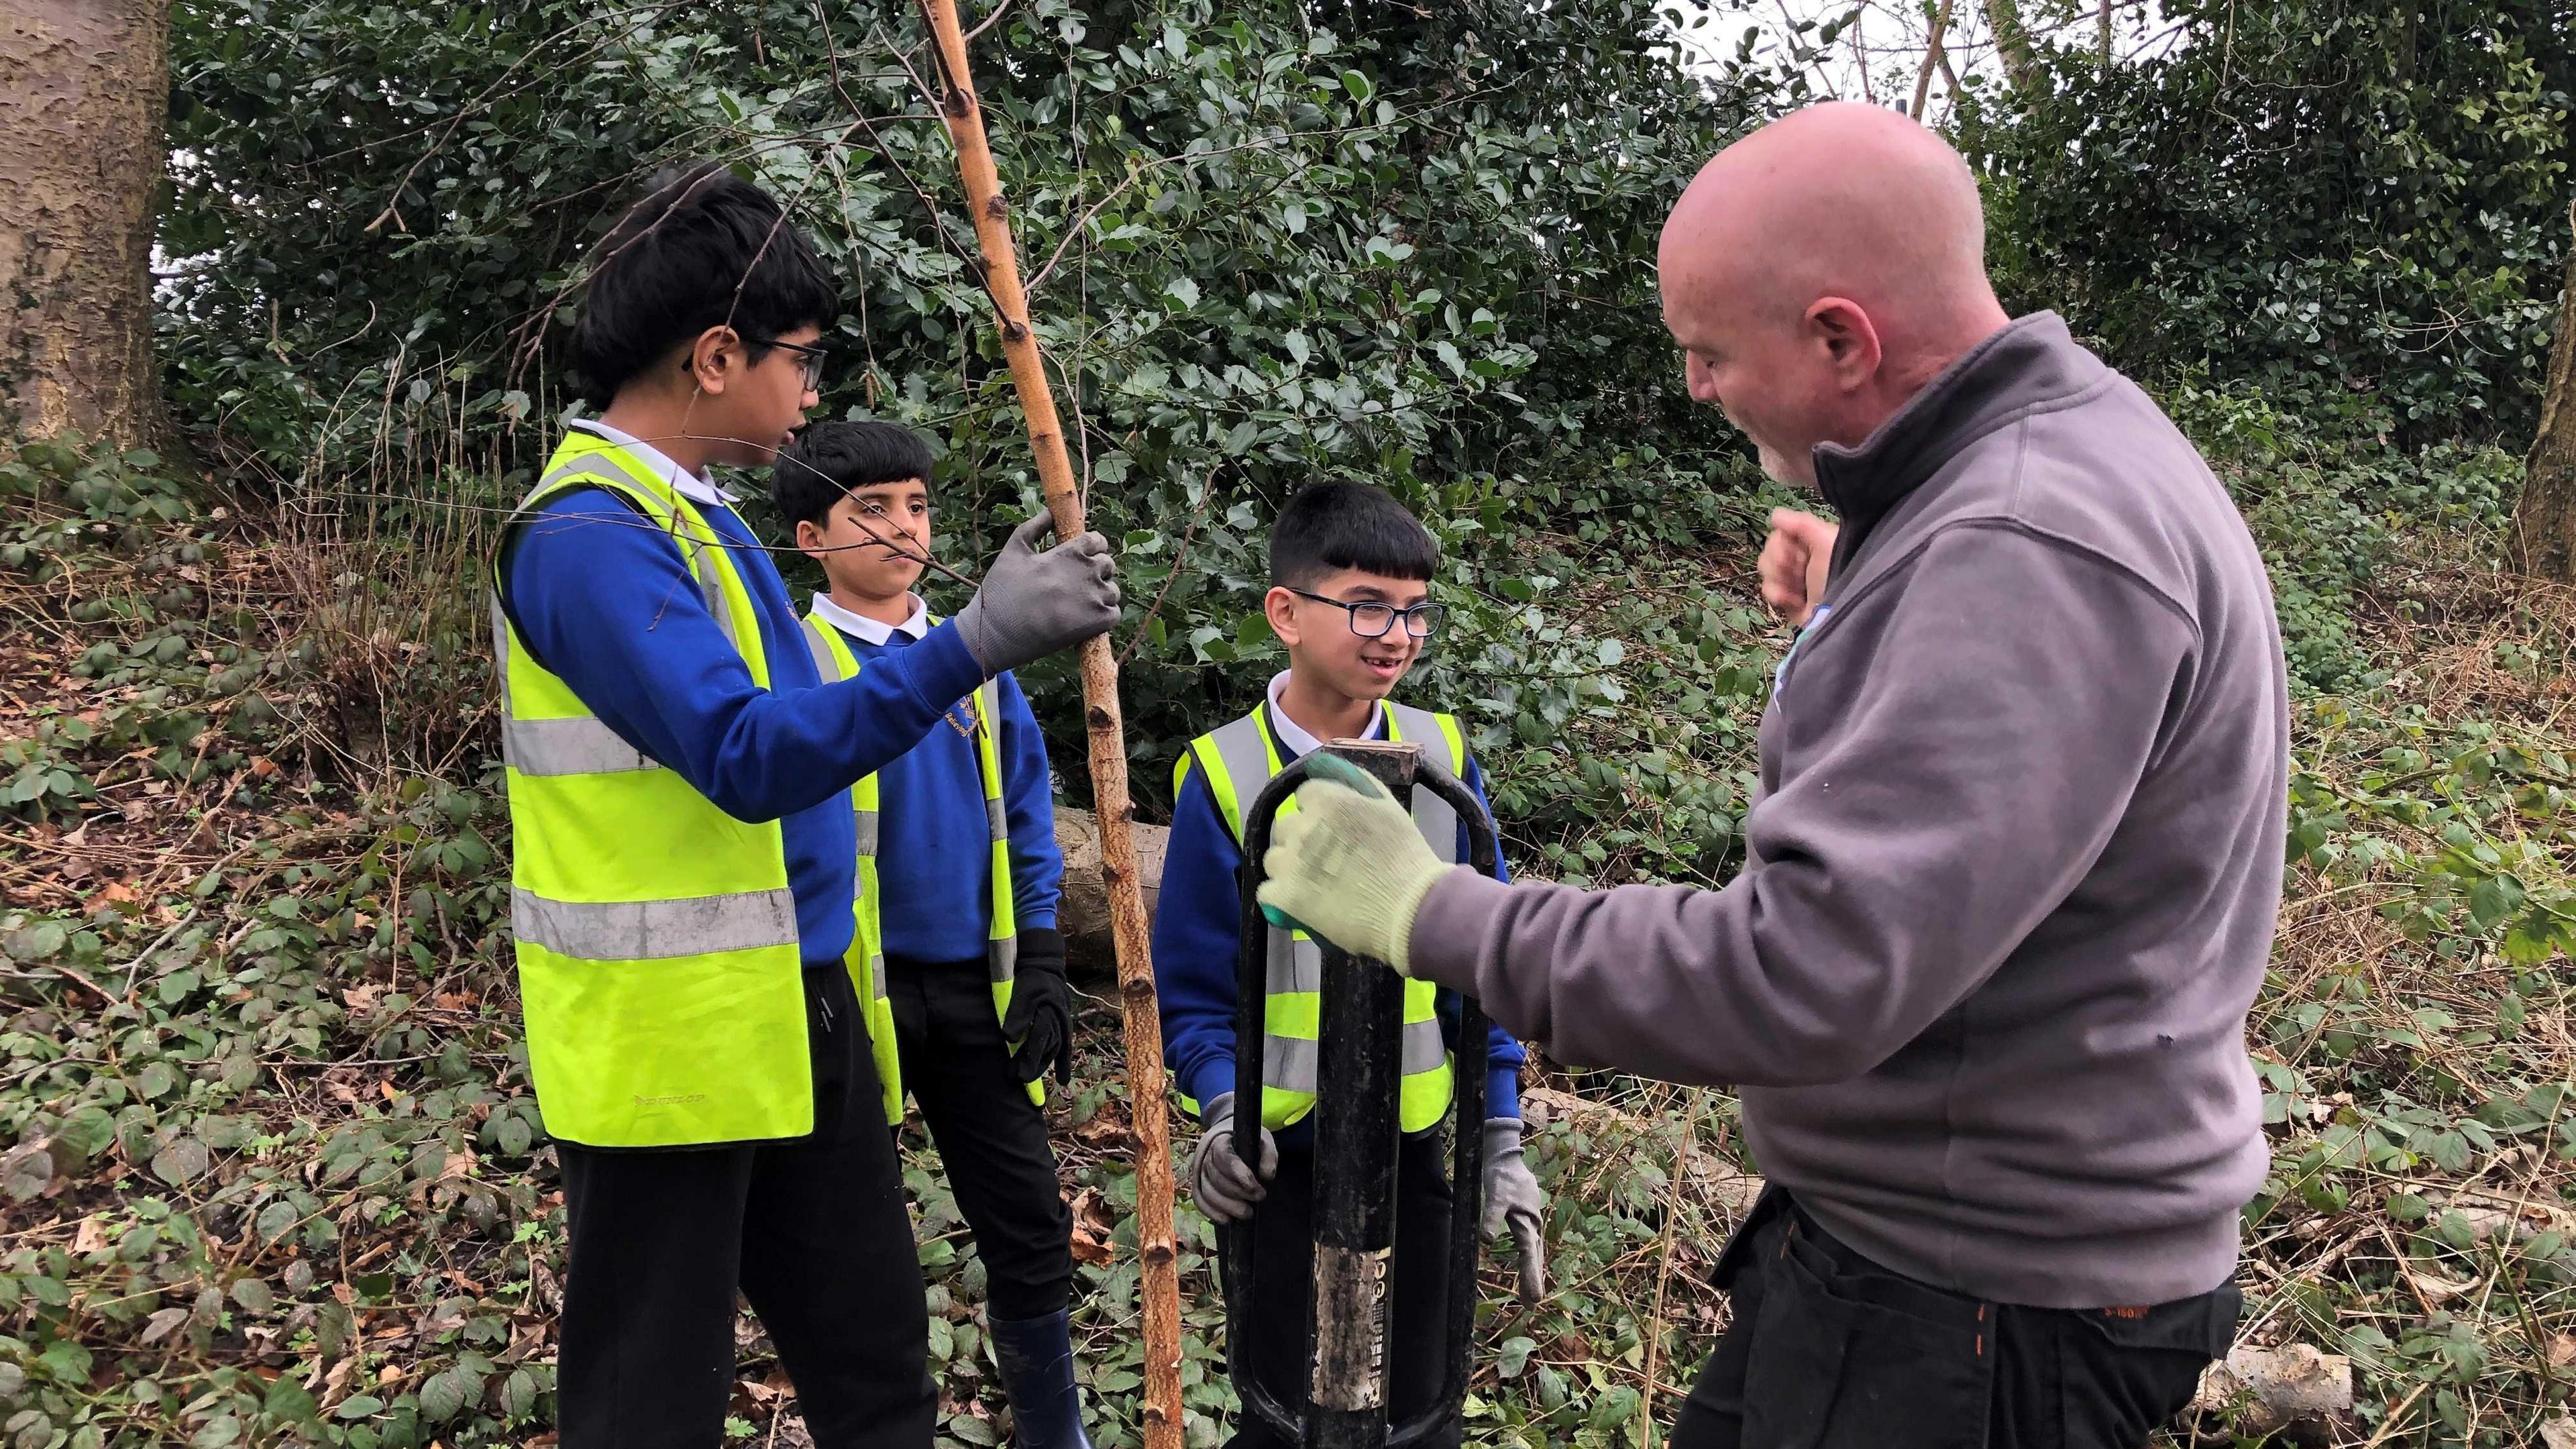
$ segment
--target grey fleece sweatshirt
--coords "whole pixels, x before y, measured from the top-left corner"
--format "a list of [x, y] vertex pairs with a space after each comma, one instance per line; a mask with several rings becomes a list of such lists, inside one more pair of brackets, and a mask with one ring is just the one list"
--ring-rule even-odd
[[1747, 817], [1748, 867], [1724, 888], [1508, 886], [1453, 871], [1425, 897], [1407, 943], [1413, 973], [1477, 996], [1495, 1020], [1561, 1059], [1693, 1083], [1738, 1084], [1756, 1163], [1851, 1248], [1895, 1271], [1988, 1300], [2066, 1309], [2151, 1304], [2207, 1292], [2231, 1276], [2240, 1214], [2268, 1165], [2243, 1025], [2267, 964], [2281, 889], [2288, 743], [2285, 671], [2266, 575], [2241, 516], [2192, 447], [2145, 395], [2040, 313], [2016, 321], [1961, 358], [1857, 449], [1817, 448], [1820, 488], [1844, 517], [1822, 617], [1793, 648], [1760, 728], [1761, 793]]

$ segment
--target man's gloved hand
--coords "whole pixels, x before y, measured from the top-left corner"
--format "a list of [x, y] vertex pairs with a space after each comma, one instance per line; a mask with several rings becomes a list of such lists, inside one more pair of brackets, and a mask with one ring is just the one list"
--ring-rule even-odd
[[1302, 929], [1349, 952], [1382, 960], [1401, 972], [1407, 971], [1407, 943], [1420, 901], [1439, 877], [1455, 867], [1440, 861], [1422, 837], [1409, 811], [1363, 770], [1335, 756], [1319, 754], [1311, 759], [1309, 779], [1295, 791], [1296, 812], [1277, 816], [1264, 862], [1267, 878], [1257, 896], [1273, 925]]
[[1547, 1292], [1543, 1224], [1544, 1194], [1525, 1160], [1521, 1139], [1522, 1123], [1518, 1118], [1496, 1117], [1483, 1122], [1482, 1236], [1489, 1242], [1497, 1240], [1508, 1225], [1517, 1251], [1521, 1298], [1533, 1307], [1543, 1300]]
[[1054, 530], [1052, 515], [1042, 512], [1018, 527], [985, 573], [980, 589], [953, 622], [988, 678], [1024, 665], [1111, 629], [1120, 618], [1120, 596], [1106, 539], [1092, 531], [1040, 553], [1036, 545]]
[[1010, 1005], [1002, 1020], [1002, 1034], [1010, 1043], [1014, 1073], [1024, 1082], [1038, 1082], [1052, 1067], [1060, 1085], [1070, 1085], [1070, 993], [1065, 974], [1065, 950], [1060, 932], [1046, 928], [1022, 929]]
[[1277, 1150], [1272, 1133], [1265, 1127], [1260, 1134], [1260, 1163], [1257, 1173], [1236, 1151], [1232, 1121], [1234, 1093], [1228, 1092], [1207, 1103], [1202, 1118], [1203, 1132], [1194, 1150], [1189, 1171], [1192, 1194], [1201, 1211], [1213, 1220], [1230, 1223], [1250, 1216], [1254, 1206], [1266, 1196], [1266, 1182], [1276, 1174]]

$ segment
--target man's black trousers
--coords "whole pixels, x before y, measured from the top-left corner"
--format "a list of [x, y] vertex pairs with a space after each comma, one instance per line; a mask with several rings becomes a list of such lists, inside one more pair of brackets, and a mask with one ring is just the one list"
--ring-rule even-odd
[[1825, 1233], [1778, 1188], [1768, 1189], [1720, 1259], [1716, 1285], [1730, 1292], [1734, 1316], [1683, 1407], [1670, 1439], [1672, 1449], [2106, 1449], [2136, 1449], [2191, 1400], [2203, 1368], [2227, 1349], [2242, 1301], [2234, 1286], [2163, 1305], [2065, 1311], [1982, 1302], [1883, 1270]]
[[993, 1318], [1012, 1322], [1049, 1316], [1067, 1308], [1071, 1281], [1070, 1212], [1064, 1201], [1042, 1109], [1030, 1100], [1003, 1038], [985, 961], [937, 963], [889, 957], [888, 984], [904, 1086], [918, 1104], [985, 1269], [987, 1305]]
[[924, 1291], [899, 1168], [855, 991], [838, 962], [808, 966], [804, 978], [817, 1111], [813, 1136], [789, 1142], [664, 1150], [597, 1150], [559, 1144], [571, 1242], [557, 1376], [561, 1449], [718, 1449], [734, 1380], [736, 1289], [747, 1296], [776, 1345], [818, 1449], [928, 1449], [938, 1398], [928, 1371]]
[[[1445, 1366], [1452, 1202], [1446, 1132], [1434, 1130], [1401, 1138], [1397, 1171], [1397, 1229], [1389, 1266], [1389, 1320], [1386, 1344], [1390, 1427], [1420, 1413], [1437, 1401]], [[1314, 1294], [1313, 1209], [1315, 1159], [1311, 1148], [1282, 1146], [1275, 1176], [1253, 1214], [1253, 1269], [1259, 1286], [1260, 1322], [1254, 1328], [1256, 1378], [1282, 1403], [1296, 1409], [1308, 1401], [1310, 1368], [1303, 1336]], [[1291, 1449], [1295, 1441], [1278, 1435], [1246, 1409], [1237, 1424], [1231, 1449]], [[1462, 1425], [1455, 1416], [1424, 1443], [1427, 1449], [1454, 1449], [1461, 1441]]]

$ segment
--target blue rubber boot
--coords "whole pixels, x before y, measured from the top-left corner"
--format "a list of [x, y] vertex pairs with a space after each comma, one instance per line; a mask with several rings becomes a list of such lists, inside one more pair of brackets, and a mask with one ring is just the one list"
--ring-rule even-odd
[[1045, 1317], [1020, 1321], [987, 1320], [1014, 1421], [1013, 1443], [1019, 1449], [1094, 1449], [1082, 1426], [1070, 1338], [1069, 1312], [1060, 1311]]

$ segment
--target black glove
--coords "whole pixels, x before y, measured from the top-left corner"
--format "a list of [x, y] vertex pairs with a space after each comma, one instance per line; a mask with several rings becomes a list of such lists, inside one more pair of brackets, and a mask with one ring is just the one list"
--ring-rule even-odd
[[1024, 1083], [1039, 1081], [1053, 1068], [1059, 1085], [1070, 1085], [1070, 993], [1065, 974], [1065, 950], [1061, 933], [1051, 928], [1023, 928], [1020, 932], [1011, 1003], [1002, 1021], [1002, 1033], [1010, 1044], [1014, 1071]]

